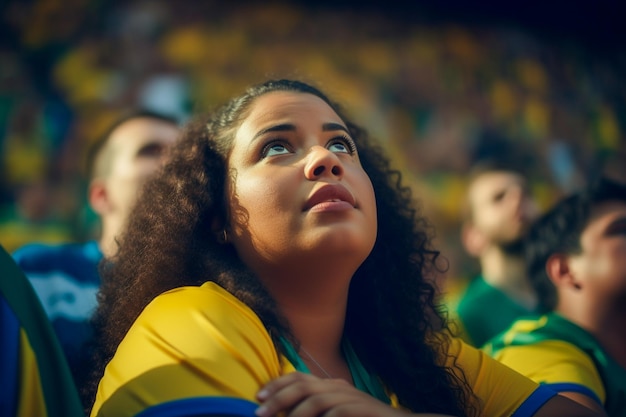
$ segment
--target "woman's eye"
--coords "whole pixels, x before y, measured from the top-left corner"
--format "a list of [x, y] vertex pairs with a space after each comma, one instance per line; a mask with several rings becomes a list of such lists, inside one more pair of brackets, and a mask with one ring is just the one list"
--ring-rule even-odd
[[332, 151], [332, 152], [353, 154], [356, 150], [356, 147], [354, 143], [350, 138], [346, 137], [340, 137], [332, 140], [329, 144], [328, 149]]
[[281, 142], [272, 142], [263, 147], [262, 156], [265, 157], [279, 155], [286, 154], [290, 152], [286, 145]]

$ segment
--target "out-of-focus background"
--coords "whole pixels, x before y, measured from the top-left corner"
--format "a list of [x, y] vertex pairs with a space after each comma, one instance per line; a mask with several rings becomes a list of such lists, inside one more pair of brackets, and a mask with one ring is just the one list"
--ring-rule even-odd
[[445, 2], [344, 1], [242, 2], [187, 0], [5, 0], [0, 5], [0, 243], [9, 250], [31, 241], [56, 242], [88, 239], [98, 232], [97, 220], [86, 204], [83, 167], [86, 148], [122, 110], [139, 105], [183, 118], [215, 106], [248, 85], [271, 77], [299, 77], [317, 84], [348, 109], [352, 117], [386, 148], [437, 229], [437, 244], [450, 262], [448, 278], [459, 283], [476, 272], [476, 265], [462, 251], [459, 240], [460, 211], [466, 174], [473, 161], [489, 155], [513, 155], [529, 170], [532, 188], [545, 208], [610, 163], [612, 171], [623, 169], [626, 131], [626, 24], [619, 1]]

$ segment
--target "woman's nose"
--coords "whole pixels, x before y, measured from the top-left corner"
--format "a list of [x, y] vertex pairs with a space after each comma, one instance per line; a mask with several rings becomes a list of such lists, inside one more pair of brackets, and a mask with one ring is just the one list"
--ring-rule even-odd
[[309, 153], [309, 157], [305, 167], [305, 175], [308, 180], [315, 180], [325, 176], [331, 176], [339, 178], [343, 177], [344, 170], [339, 159], [335, 153], [321, 146], [313, 146]]

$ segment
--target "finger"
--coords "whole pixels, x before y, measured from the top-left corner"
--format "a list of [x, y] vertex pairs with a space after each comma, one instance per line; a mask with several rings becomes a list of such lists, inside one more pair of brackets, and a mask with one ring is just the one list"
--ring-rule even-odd
[[265, 385], [262, 389], [257, 392], [256, 396], [258, 400], [263, 401], [278, 391], [289, 385], [293, 384], [299, 381], [303, 381], [311, 379], [318, 379], [317, 377], [299, 372], [294, 372], [282, 376], [275, 379]]
[[377, 400], [372, 397], [354, 389], [335, 389], [338, 387], [333, 387], [334, 389], [305, 396], [299, 401], [287, 410], [281, 410], [287, 412], [289, 417], [314, 417], [321, 416], [328, 417], [337, 416], [346, 417], [389, 416], [393, 415], [393, 409], [387, 405]]
[[[266, 391], [261, 393], [264, 398], [262, 406], [257, 409], [256, 414], [262, 417], [274, 415], [281, 411], [289, 411], [290, 416], [294, 408], [304, 405], [304, 410], [313, 407], [313, 409], [324, 409], [327, 399], [323, 394], [332, 394], [336, 395], [347, 388], [349, 392], [355, 389], [341, 380], [336, 380], [322, 379], [307, 375], [300, 375], [284, 379], [269, 387]], [[317, 415], [314, 413], [306, 412], [302, 415]]]

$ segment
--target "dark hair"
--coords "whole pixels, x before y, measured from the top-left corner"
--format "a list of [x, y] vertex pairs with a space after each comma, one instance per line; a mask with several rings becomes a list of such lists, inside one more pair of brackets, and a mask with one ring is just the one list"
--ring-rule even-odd
[[140, 108], [126, 111], [111, 124], [107, 128], [89, 147], [86, 154], [84, 172], [88, 179], [93, 178], [96, 162], [101, 152], [106, 146], [113, 132], [119, 127], [125, 123], [132, 120], [146, 118], [160, 121], [178, 126], [180, 122], [176, 117], [150, 110]]
[[556, 253], [567, 254], [577, 254], [582, 250], [580, 241], [581, 235], [588, 224], [593, 208], [602, 203], [609, 201], [626, 201], [626, 184], [620, 183], [606, 177], [600, 177], [589, 182], [586, 188], [561, 200], [532, 224], [526, 237], [526, 252], [528, 275], [538, 296], [540, 308], [545, 312], [555, 309], [558, 300], [556, 290], [546, 272], [546, 263], [550, 256]]
[[442, 271], [437, 267], [438, 252], [431, 247], [431, 225], [416, 211], [409, 188], [402, 186], [400, 173], [391, 169], [381, 150], [369, 142], [364, 131], [346, 118], [340, 108], [317, 89], [298, 81], [276, 80], [254, 86], [207, 118], [197, 118], [185, 126], [183, 136], [173, 148], [170, 161], [163, 172], [146, 184], [145, 193], [131, 216], [127, 233], [122, 236], [119, 254], [102, 268], [103, 283], [99, 295], [99, 306], [94, 319], [100, 342], [94, 384], [102, 375], [105, 363], [112, 358], [116, 348], [140, 312], [153, 298], [167, 290], [186, 285], [199, 285], [208, 280], [214, 281], [252, 308], [265, 325], [278, 351], [283, 352], [279, 337], [293, 339], [286, 322], [270, 295], [256, 277], [239, 259], [231, 246], [222, 244], [213, 232], [215, 223], [226, 222], [225, 197], [226, 163], [235, 132], [248, 113], [254, 100], [265, 93], [283, 91], [313, 94], [329, 104], [345, 122], [359, 150], [359, 158], [375, 189], [378, 215], [378, 236], [373, 250], [352, 278], [345, 327], [346, 335], [366, 367], [377, 374], [388, 388], [397, 395], [402, 405], [416, 412], [436, 412], [467, 416], [473, 412], [473, 398], [461, 371], [456, 369], [457, 373], [443, 365], [447, 339], [436, 335], [448, 326], [435, 303], [434, 275]]

